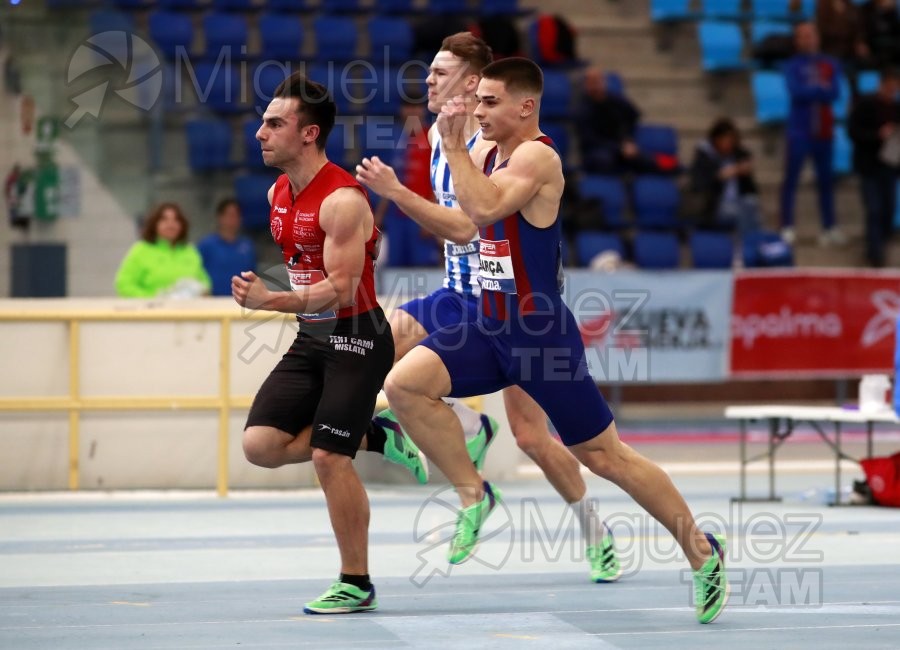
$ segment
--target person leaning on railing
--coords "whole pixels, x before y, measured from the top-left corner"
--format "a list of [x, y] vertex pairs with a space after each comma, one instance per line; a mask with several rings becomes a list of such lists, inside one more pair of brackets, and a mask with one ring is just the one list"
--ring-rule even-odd
[[176, 203], [162, 203], [153, 210], [145, 222], [140, 240], [131, 247], [122, 262], [116, 275], [115, 284], [117, 295], [124, 297], [152, 297], [163, 296], [189, 298], [211, 293], [211, 281], [203, 266], [202, 259], [196, 247], [188, 241], [189, 223]]

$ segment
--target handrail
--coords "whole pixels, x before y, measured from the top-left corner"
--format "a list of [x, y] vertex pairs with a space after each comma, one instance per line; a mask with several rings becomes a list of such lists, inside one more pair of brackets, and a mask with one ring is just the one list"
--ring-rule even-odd
[[[230, 412], [232, 408], [248, 408], [252, 402], [253, 395], [232, 396], [230, 392], [231, 346], [230, 326], [233, 320], [270, 320], [278, 318], [294, 319], [293, 315], [256, 311], [236, 314], [234, 310], [197, 310], [155, 309], [151, 311], [115, 311], [91, 309], [63, 309], [51, 311], [0, 311], [0, 322], [54, 322], [67, 323], [69, 332], [69, 392], [67, 396], [45, 397], [0, 397], [0, 412], [68, 411], [68, 486], [70, 490], [79, 490], [80, 474], [80, 416], [83, 411], [147, 410], [154, 411], [179, 410], [217, 410], [219, 414], [216, 490], [219, 496], [228, 496], [228, 444]], [[99, 322], [104, 321], [161, 322], [185, 321], [192, 322], [218, 321], [220, 330], [218, 396], [101, 396], [83, 397], [80, 393], [80, 326], [82, 322]]]
[[[154, 309], [150, 311], [118, 311], [62, 308], [52, 311], [7, 311], [0, 309], [0, 322], [56, 322], [68, 324], [69, 368], [69, 394], [50, 397], [29, 396], [25, 397], [0, 397], [0, 412], [29, 412], [68, 411], [68, 486], [70, 490], [78, 490], [80, 486], [80, 414], [87, 411], [141, 410], [146, 411], [193, 410], [218, 411], [218, 420], [216, 489], [219, 496], [227, 497], [229, 487], [228, 450], [230, 411], [235, 408], [250, 408], [254, 395], [230, 395], [231, 350], [231, 323], [236, 320], [274, 320], [280, 318], [294, 320], [294, 315], [259, 311], [237, 312], [233, 309], [205, 310]], [[217, 321], [220, 327], [218, 396], [82, 396], [80, 389], [81, 352], [80, 327], [82, 322], [100, 322], [105, 321], [158, 322], [194, 322]], [[480, 397], [465, 400], [475, 408], [480, 408]]]

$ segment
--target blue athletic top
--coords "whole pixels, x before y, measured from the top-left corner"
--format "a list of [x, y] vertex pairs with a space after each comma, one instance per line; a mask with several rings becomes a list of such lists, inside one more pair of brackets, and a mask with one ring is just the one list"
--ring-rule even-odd
[[212, 233], [198, 242], [197, 247], [202, 257], [203, 263], [212, 282], [212, 295], [221, 296], [231, 296], [231, 276], [238, 275], [243, 271], [256, 271], [257, 259], [253, 243], [245, 237], [240, 237], [232, 242], [226, 241], [217, 233]]
[[[507, 320], [517, 315], [524, 315], [557, 310], [562, 304], [561, 290], [562, 284], [561, 224], [558, 215], [551, 226], [539, 228], [527, 221], [519, 211], [491, 225], [480, 229], [480, 280], [482, 291], [482, 314], [499, 320]], [[497, 146], [489, 152], [483, 171], [488, 175], [506, 166], [508, 159], [495, 168]], [[551, 147], [559, 153], [551, 139], [541, 135], [537, 140]]]
[[[476, 234], [472, 240], [464, 244], [458, 244], [445, 239], [445, 277], [443, 286], [464, 295], [477, 297], [480, 293], [480, 286], [478, 282], [478, 237]], [[448, 207], [459, 207], [446, 155], [441, 151], [441, 138], [436, 132], [431, 164], [431, 179], [433, 191], [437, 201], [440, 205]], [[467, 143], [467, 147], [470, 152], [480, 131], [474, 134]]]

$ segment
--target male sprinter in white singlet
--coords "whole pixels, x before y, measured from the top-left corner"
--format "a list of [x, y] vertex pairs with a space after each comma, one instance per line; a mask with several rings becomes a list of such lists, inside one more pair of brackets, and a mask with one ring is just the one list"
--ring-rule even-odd
[[[459, 208], [446, 156], [437, 130], [433, 126], [428, 135], [432, 146], [431, 180], [437, 203], [430, 202], [403, 186], [392, 169], [377, 158], [364, 159], [357, 168], [357, 179], [383, 197], [395, 202], [401, 210], [424, 228], [445, 239], [446, 275], [443, 288], [425, 297], [411, 301], [394, 310], [390, 318], [395, 344], [395, 357], [400, 359], [429, 335], [441, 329], [462, 330], [462, 324], [476, 321], [481, 291], [477, 278], [480, 266], [478, 229]], [[593, 582], [610, 582], [619, 578], [621, 570], [610, 533], [597, 514], [595, 500], [590, 498], [576, 459], [566, 448], [550, 435], [544, 411], [520, 387], [512, 386], [503, 391], [506, 411], [517, 444], [542, 470], [553, 486], [573, 509], [583, 532]], [[466, 31], [445, 38], [431, 65], [427, 80], [429, 110], [437, 115], [446, 101], [455, 96], [463, 96], [470, 114], [465, 132], [466, 144], [473, 158], [479, 157], [494, 144], [484, 140], [472, 113], [476, 104], [475, 96], [482, 69], [492, 62], [491, 50], [482, 40]], [[495, 423], [454, 400], [448, 400], [461, 422], [467, 438], [467, 449], [479, 470], [496, 428]], [[390, 412], [384, 412], [375, 420], [383, 425], [396, 420]]]

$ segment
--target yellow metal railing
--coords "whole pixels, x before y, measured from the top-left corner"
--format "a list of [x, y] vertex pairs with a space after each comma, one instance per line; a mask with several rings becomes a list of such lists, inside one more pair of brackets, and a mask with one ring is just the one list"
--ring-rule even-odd
[[[68, 412], [68, 487], [72, 490], [79, 489], [80, 418], [82, 412], [134, 410], [153, 411], [182, 410], [217, 410], [219, 414], [216, 488], [219, 495], [225, 497], [229, 488], [228, 446], [230, 411], [235, 408], [248, 409], [252, 403], [253, 395], [230, 395], [231, 353], [231, 321], [252, 320], [274, 320], [282, 317], [292, 321], [294, 317], [288, 314], [280, 315], [269, 312], [250, 312], [245, 314], [221, 310], [215, 311], [155, 309], [146, 311], [79, 310], [50, 312], [29, 311], [9, 312], [0, 311], [0, 322], [55, 322], [68, 324], [69, 392], [68, 396], [48, 397], [0, 397], [0, 412]], [[218, 396], [82, 396], [80, 391], [81, 351], [80, 329], [83, 322], [113, 322], [118, 321], [147, 322], [219, 322], [220, 332]], [[481, 408], [481, 397], [464, 400], [475, 409]]]
[[[232, 408], [249, 408], [253, 397], [249, 395], [234, 396], [230, 394], [231, 344], [231, 324], [233, 320], [269, 320], [280, 317], [269, 312], [252, 312], [244, 315], [221, 311], [169, 310], [115, 312], [111, 311], [21, 312], [0, 312], [0, 322], [59, 322], [68, 324], [69, 380], [69, 396], [49, 397], [0, 397], [0, 412], [27, 412], [68, 411], [68, 488], [74, 490], [79, 489], [80, 415], [85, 411], [149, 410], [154, 411], [177, 410], [219, 410], [216, 492], [221, 496], [226, 496], [228, 491], [228, 445], [230, 412]], [[220, 333], [218, 396], [105, 396], [83, 397], [80, 393], [81, 350], [80, 331], [81, 322], [168, 322], [219, 322]], [[294, 319], [291, 315], [285, 314], [283, 318]]]

